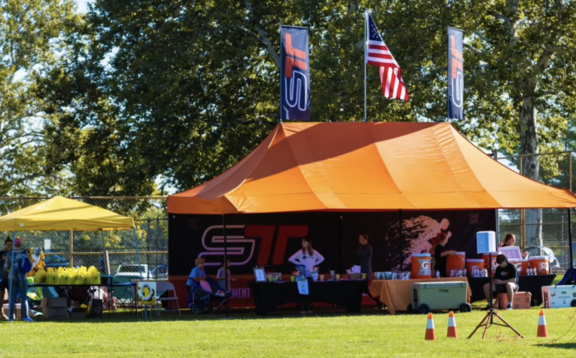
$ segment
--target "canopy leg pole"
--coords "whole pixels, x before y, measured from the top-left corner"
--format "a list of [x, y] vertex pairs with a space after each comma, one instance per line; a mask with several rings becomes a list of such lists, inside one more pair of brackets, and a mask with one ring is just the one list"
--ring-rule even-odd
[[[9, 320], [13, 319], [15, 307], [15, 302], [12, 302], [12, 292], [13, 284], [14, 264], [15, 246], [16, 232], [13, 232], [12, 243], [11, 261], [11, 266], [9, 276]], [[22, 307], [25, 305], [21, 305], [21, 311]]]
[[572, 226], [571, 217], [571, 209], [568, 209], [568, 228], [569, 248], [569, 255], [570, 257], [569, 266], [571, 274], [571, 284], [575, 284], [574, 270], [573, 263], [573, 254], [572, 239], [572, 235], [571, 224]]
[[[398, 224], [399, 241], [402, 242], [403, 240], [403, 234], [402, 215], [402, 211], [400, 208], [398, 211], [398, 217], [399, 221]], [[400, 259], [400, 264], [399, 266], [401, 271], [403, 268], [403, 258], [401, 254]]]
[[[225, 295], [228, 295], [229, 290], [228, 283], [228, 268], [229, 270], [227, 263], [227, 244], [226, 223], [225, 216], [223, 213], [222, 218], [223, 233], [224, 245], [224, 260], [223, 267], [225, 267], [224, 273], [225, 275]], [[226, 298], [225, 303], [226, 318], [229, 318], [229, 309], [228, 298]]]
[[[137, 257], [140, 280], [143, 280], [141, 269], [141, 264], [138, 246], [138, 240], [136, 232], [134, 226], [133, 231], [133, 233], [135, 245], [135, 248]], [[147, 311], [146, 306], [144, 306], [144, 311], [145, 319], [147, 322]], [[137, 311], [138, 301], [138, 295], [136, 295], [136, 299], [135, 306], [136, 304], [136, 309]], [[137, 290], [137, 286], [135, 289]]]

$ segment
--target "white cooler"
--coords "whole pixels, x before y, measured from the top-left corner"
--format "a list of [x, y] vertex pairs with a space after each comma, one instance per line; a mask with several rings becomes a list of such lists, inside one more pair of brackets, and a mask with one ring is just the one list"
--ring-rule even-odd
[[576, 286], [570, 285], [564, 285], [560, 286], [542, 286], [542, 300], [544, 308], [559, 308], [576, 307]]

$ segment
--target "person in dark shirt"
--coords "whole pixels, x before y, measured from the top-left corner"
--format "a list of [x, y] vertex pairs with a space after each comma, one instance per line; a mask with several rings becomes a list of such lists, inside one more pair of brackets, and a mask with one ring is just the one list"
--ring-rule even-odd
[[439, 233], [438, 236], [439, 244], [434, 248], [435, 266], [435, 270], [440, 272], [441, 277], [447, 277], [447, 268], [446, 270], [447, 262], [447, 255], [455, 254], [455, 250], [447, 250], [446, 245], [448, 241], [447, 235], [444, 233]]
[[[492, 291], [496, 293], [507, 293], [508, 297], [508, 305], [507, 310], [512, 310], [512, 305], [514, 294], [519, 289], [518, 282], [519, 277], [517, 269], [515, 265], [509, 263], [505, 255], [498, 255], [496, 261], [498, 265], [493, 278], [493, 282]], [[484, 285], [484, 290], [485, 296], [488, 301], [487, 309], [491, 308], [490, 289], [490, 284], [488, 283]]]
[[5, 248], [0, 251], [0, 313], [2, 318], [8, 320], [8, 316], [5, 315], [1, 309], [3, 307], [5, 291], [8, 290], [9, 282], [9, 278], [8, 271], [4, 269], [4, 264], [7, 259], [8, 254], [12, 251], [13, 242], [8, 236], [5, 241]]
[[371, 262], [372, 260], [373, 250], [371, 246], [368, 242], [368, 234], [361, 234], [359, 237], [359, 242], [360, 246], [357, 251], [357, 256], [359, 257], [359, 261], [361, 269], [361, 273], [366, 273], [368, 281], [372, 280], [373, 273], [372, 272], [372, 267]]

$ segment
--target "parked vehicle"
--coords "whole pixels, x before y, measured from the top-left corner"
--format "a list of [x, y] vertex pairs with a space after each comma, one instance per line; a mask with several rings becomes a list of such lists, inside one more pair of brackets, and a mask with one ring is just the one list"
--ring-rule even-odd
[[137, 264], [135, 265], [128, 264], [126, 265], [119, 265], [116, 274], [113, 276], [117, 277], [121, 277], [133, 279], [140, 279], [142, 276], [142, 279], [151, 279], [153, 278], [152, 274], [149, 269], [149, 265], [145, 264], [140, 265], [140, 271]]
[[44, 261], [46, 265], [46, 268], [48, 268], [69, 267], [69, 261], [67, 258], [57, 255], [45, 255]]
[[547, 247], [527, 247], [525, 251], [529, 253], [528, 254], [527, 258], [529, 259], [530, 257], [537, 256], [543, 256], [548, 257], [550, 266], [550, 269], [557, 269], [561, 267], [558, 260], [555, 256], [553, 250]]
[[151, 274], [154, 279], [168, 279], [168, 266], [164, 265], [159, 265], [151, 271]]

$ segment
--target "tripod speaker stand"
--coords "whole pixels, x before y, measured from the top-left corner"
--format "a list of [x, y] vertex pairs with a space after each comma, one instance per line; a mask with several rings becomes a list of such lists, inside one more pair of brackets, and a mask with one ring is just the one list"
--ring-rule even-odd
[[[491, 267], [492, 263], [492, 255], [493, 254], [489, 253], [489, 271], [490, 286], [489, 290], [490, 294], [490, 300], [489, 302], [490, 308], [487, 314], [470, 335], [468, 338], [469, 339], [474, 335], [479, 328], [484, 327], [482, 338], [483, 339], [486, 337], [487, 329], [493, 325], [497, 325], [509, 328], [520, 337], [524, 339], [525, 337], [521, 334], [513, 327], [494, 311], [493, 305], [493, 301], [492, 280], [492, 271]], [[498, 318], [502, 323], [494, 323], [494, 317]]]

